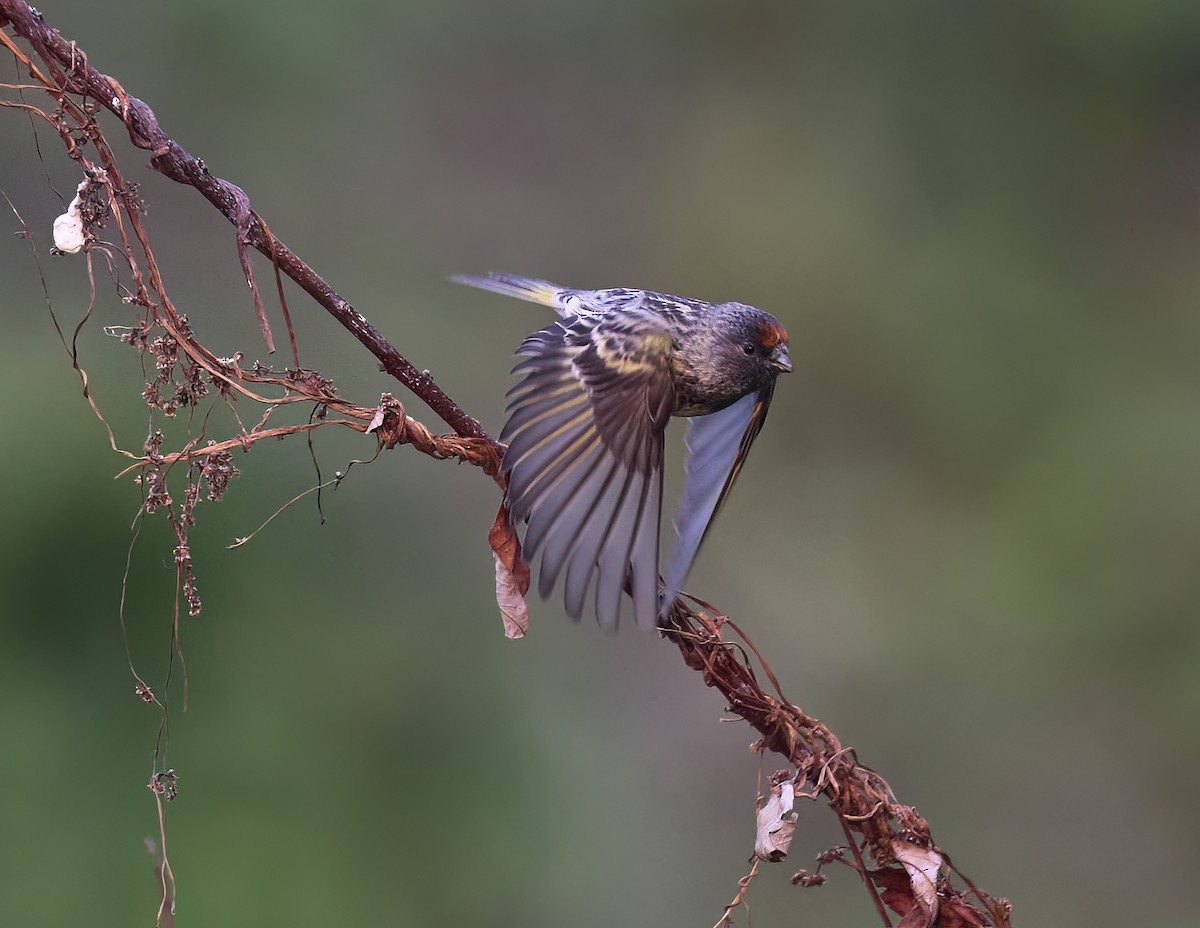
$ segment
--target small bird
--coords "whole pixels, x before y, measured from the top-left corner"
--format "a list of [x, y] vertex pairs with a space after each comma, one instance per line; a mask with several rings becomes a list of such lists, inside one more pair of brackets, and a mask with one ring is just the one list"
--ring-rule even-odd
[[[565, 570], [565, 607], [571, 618], [579, 619], [594, 578], [596, 620], [608, 631], [617, 629], [623, 592], [631, 595], [637, 626], [653, 629], [673, 604], [710, 525], [728, 495], [765, 420], [778, 374], [792, 371], [786, 330], [772, 314], [737, 302], [718, 304], [637, 289], [575, 290], [537, 279], [493, 273], [486, 277], [454, 276], [453, 281], [554, 307], [561, 319], [527, 337], [516, 353], [524, 359], [512, 370], [523, 377], [508, 393], [508, 418], [499, 439], [509, 445], [502, 465], [508, 481], [505, 501], [514, 520], [528, 522], [523, 546], [528, 560], [542, 549], [538, 588], [545, 600]], [[671, 416], [687, 417], [685, 481], [675, 526], [676, 539], [660, 596], [659, 550], [665, 429]]]

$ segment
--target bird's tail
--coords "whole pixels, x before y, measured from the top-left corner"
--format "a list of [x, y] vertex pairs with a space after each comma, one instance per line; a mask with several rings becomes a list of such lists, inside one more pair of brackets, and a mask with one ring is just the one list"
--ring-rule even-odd
[[455, 282], [541, 304], [559, 309], [563, 309], [563, 297], [568, 291], [556, 284], [544, 280], [528, 278], [513, 275], [492, 273], [485, 277], [461, 275], [453, 275], [450, 279]]

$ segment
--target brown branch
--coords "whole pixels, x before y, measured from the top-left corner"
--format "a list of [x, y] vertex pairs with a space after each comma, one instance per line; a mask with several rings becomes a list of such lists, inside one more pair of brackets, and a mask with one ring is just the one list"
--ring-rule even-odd
[[[689, 667], [702, 673], [705, 684], [722, 692], [730, 709], [762, 734], [761, 747], [782, 755], [797, 769], [797, 779], [825, 798], [851, 840], [851, 848], [859, 870], [885, 926], [890, 925], [875, 887], [884, 888], [883, 900], [904, 915], [915, 905], [912, 884], [903, 864], [908, 846], [937, 854], [954, 874], [962, 878], [994, 926], [1011, 926], [1010, 903], [981, 891], [954, 868], [947, 855], [933, 843], [930, 827], [915, 808], [899, 804], [886, 780], [872, 769], [859, 763], [853, 749], [845, 748], [829, 728], [780, 695], [778, 699], [764, 691], [744, 650], [723, 638], [724, 626], [737, 627], [711, 605], [701, 602], [698, 610], [678, 601], [664, 623], [663, 634], [677, 646]], [[986, 924], [979, 909], [945, 880], [940, 907], [929, 924], [976, 925]], [[742, 634], [774, 684], [774, 676], [762, 656]], [[861, 855], [865, 849], [878, 869], [868, 870]]]
[[[145, 457], [129, 456], [158, 482], [161, 497], [147, 500], [146, 511], [169, 504], [164, 473], [172, 464], [206, 462], [261, 439], [306, 432], [325, 424], [337, 424], [375, 434], [384, 448], [409, 443], [425, 454], [471, 462], [503, 484], [499, 469], [503, 449], [425, 373], [419, 372], [369, 322], [267, 229], [240, 188], [216, 177], [163, 132], [149, 107], [89, 65], [84, 54], [20, 0], [0, 0], [0, 26], [9, 25], [30, 43], [49, 73], [45, 76], [0, 32], [0, 38], [54, 97], [100, 151], [105, 179], [96, 185], [106, 191], [138, 289], [132, 300], [150, 311], [176, 347], [147, 347], [149, 327], [125, 339], [175, 366], [181, 350], [196, 369], [192, 384], [203, 369], [222, 392], [231, 391], [269, 406], [258, 425], [233, 438], [201, 447], [196, 441], [178, 453], [160, 453], [161, 434], [148, 440]], [[189, 326], [167, 299], [137, 210], [139, 206], [85, 105], [68, 102], [70, 93], [94, 100], [119, 117], [135, 145], [152, 152], [151, 165], [169, 178], [195, 187], [236, 226], [240, 261], [252, 290], [264, 337], [270, 341], [269, 327], [245, 249], [250, 244], [266, 255], [359, 339], [392, 375], [423, 400], [458, 434], [437, 436], [406, 414], [401, 404], [387, 393], [374, 410], [343, 401], [317, 373], [300, 369], [293, 339], [295, 369], [282, 374], [264, 369], [244, 371], [233, 361], [219, 359], [193, 339]], [[885, 778], [859, 762], [830, 729], [786, 699], [762, 655], [731, 621], [706, 603], [695, 609], [678, 602], [664, 623], [663, 634], [678, 647], [685, 661], [725, 697], [731, 710], [761, 734], [760, 748], [782, 755], [796, 769], [794, 784], [811, 798], [822, 796], [836, 814], [850, 844], [853, 861], [842, 859], [842, 848], [824, 853], [821, 861], [839, 859], [859, 872], [885, 925], [889, 923], [884, 905], [902, 915], [902, 925], [1012, 925], [1009, 903], [988, 895], [960, 873], [933, 841], [929, 825], [914, 808], [899, 804]], [[493, 528], [498, 584], [506, 576], [510, 595], [519, 601], [529, 582], [514, 531], [503, 508]], [[266, 420], [274, 407], [306, 400], [350, 418], [267, 429]], [[776, 695], [764, 691], [744, 647], [722, 637], [726, 625], [736, 631], [756, 657]], [[90, 171], [70, 130], [52, 120], [72, 156]], [[151, 286], [144, 285], [125, 222], [146, 256]], [[285, 393], [275, 400], [249, 391], [246, 383], [270, 383]], [[188, 515], [177, 518], [184, 564]], [[723, 915], [744, 900], [745, 885]], [[967, 885], [965, 893], [954, 886], [952, 874]], [[210, 483], [223, 479], [214, 465]]]
[[198, 190], [236, 227], [240, 260], [256, 298], [256, 310], [265, 327], [265, 320], [244, 248], [249, 244], [275, 262], [276, 266], [330, 313], [378, 359], [383, 368], [416, 395], [461, 436], [488, 439], [479, 422], [459, 407], [433, 380], [399, 353], [369, 321], [289, 248], [270, 234], [250, 204], [249, 196], [239, 187], [210, 174], [208, 168], [162, 130], [154, 113], [145, 102], [127, 94], [118, 82], [93, 68], [75, 43], [67, 40], [23, 0], [0, 0], [0, 23], [7, 21], [16, 33], [27, 40], [50, 71], [55, 83], [65, 92], [91, 98], [122, 120], [134, 145], [152, 153], [151, 166], [169, 178]]
[[[340, 402], [330, 405], [353, 419], [322, 419], [318, 421], [268, 428], [261, 427], [267, 416], [259, 426], [246, 431], [236, 437], [220, 441], [211, 441], [204, 445], [189, 446], [177, 452], [138, 456], [123, 452], [135, 461], [114, 476], [118, 479], [136, 470], [151, 467], [168, 467], [180, 463], [188, 463], [236, 449], [248, 450], [251, 445], [268, 438], [280, 439], [333, 425], [341, 426], [363, 433], [375, 432], [383, 446], [389, 449], [402, 444], [411, 444], [420, 452], [439, 459], [455, 459], [478, 466], [490, 475], [497, 476], [501, 459], [494, 443], [486, 439], [465, 438], [455, 435], [436, 435], [419, 421], [407, 416], [402, 405], [389, 394], [385, 394], [379, 407], [370, 409]], [[313, 397], [295, 395], [280, 402], [320, 401]]]

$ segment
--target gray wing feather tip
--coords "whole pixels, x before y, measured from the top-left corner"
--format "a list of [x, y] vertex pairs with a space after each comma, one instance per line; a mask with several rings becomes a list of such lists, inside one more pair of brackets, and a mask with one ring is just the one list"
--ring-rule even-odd
[[719, 412], [689, 419], [685, 442], [687, 449], [684, 490], [675, 521], [676, 541], [664, 581], [665, 589], [660, 615], [665, 616], [678, 595], [728, 489], [730, 476], [735, 474], [747, 440], [752, 441], [761, 422], [756, 423], [753, 417], [760, 395], [751, 393]]

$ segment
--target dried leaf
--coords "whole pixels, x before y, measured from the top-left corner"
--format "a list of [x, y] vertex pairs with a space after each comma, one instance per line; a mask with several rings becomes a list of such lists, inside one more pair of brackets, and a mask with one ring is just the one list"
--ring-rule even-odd
[[938, 899], [937, 888], [938, 876], [944, 861], [942, 856], [937, 850], [908, 842], [902, 839], [892, 839], [892, 849], [898, 862], [904, 867], [909, 879], [909, 885], [912, 895], [912, 906], [904, 915], [897, 928], [929, 928], [935, 921], [938, 911]]
[[938, 923], [939, 928], [986, 928], [987, 924], [982, 915], [977, 911], [961, 896], [953, 896], [940, 900]]
[[757, 830], [755, 844], [755, 855], [761, 859], [771, 862], [779, 862], [786, 857], [794, 832], [797, 815], [793, 810], [794, 804], [794, 785], [792, 780], [785, 780], [772, 786], [769, 798], [757, 811]]
[[376, 414], [372, 415], [371, 419], [371, 423], [367, 425], [367, 435], [382, 426], [389, 413], [399, 411], [403, 414], [404, 408], [390, 393], [386, 393], [379, 397], [379, 404], [376, 408]]
[[489, 542], [494, 552], [497, 603], [503, 620], [505, 637], [522, 638], [528, 629], [528, 609], [524, 597], [530, 586], [530, 568], [522, 558], [520, 542], [512, 525], [507, 508], [502, 504], [489, 534]]
[[55, 219], [53, 225], [54, 247], [61, 252], [71, 254], [78, 253], [85, 246], [86, 238], [81, 210], [82, 198], [89, 184], [89, 179], [79, 182], [76, 195], [69, 205], [66, 212]]

